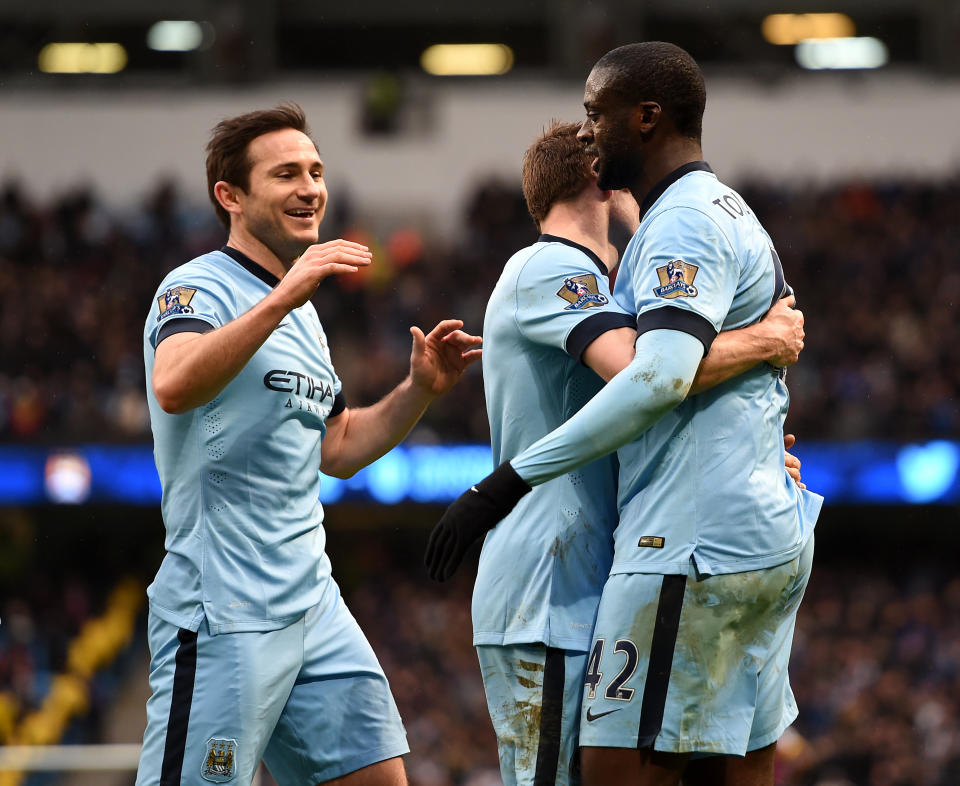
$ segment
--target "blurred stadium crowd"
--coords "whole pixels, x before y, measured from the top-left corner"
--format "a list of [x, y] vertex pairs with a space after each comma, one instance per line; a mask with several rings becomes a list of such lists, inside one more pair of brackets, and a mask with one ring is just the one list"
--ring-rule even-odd
[[[954, 261], [960, 242], [960, 179], [936, 183], [865, 183], [803, 188], [748, 184], [741, 191], [771, 232], [806, 317], [807, 349], [788, 377], [793, 397], [788, 427], [802, 439], [887, 438], [905, 440], [955, 436], [959, 427], [960, 351], [954, 309], [960, 297], [960, 272]], [[160, 184], [141, 207], [123, 213], [107, 210], [90, 189], [73, 191], [52, 204], [33, 204], [15, 182], [0, 189], [0, 440], [9, 442], [142, 441], [149, 438], [142, 364], [142, 327], [155, 287], [169, 269], [224, 242], [210, 206], [185, 203], [171, 183]], [[448, 316], [462, 317], [468, 329], [480, 333], [486, 299], [507, 257], [537, 237], [516, 185], [493, 181], [478, 184], [454, 241], [437, 242], [406, 226], [378, 238], [355, 219], [348, 194], [333, 195], [323, 229], [324, 239], [345, 236], [368, 243], [376, 254], [373, 270], [323, 283], [315, 299], [350, 404], [371, 404], [406, 373], [410, 324], [427, 327]], [[487, 429], [479, 369], [473, 369], [454, 395], [435, 403], [413, 437], [421, 441], [487, 441]]]
[[[954, 311], [960, 298], [960, 270], [954, 262], [960, 242], [960, 179], [933, 183], [889, 182], [794, 188], [752, 182], [740, 190], [771, 232], [807, 320], [807, 349], [787, 377], [793, 396], [788, 427], [802, 439], [955, 439], [960, 425], [960, 350]], [[91, 190], [73, 191], [51, 204], [34, 204], [15, 182], [0, 187], [0, 441], [9, 443], [142, 442], [151, 438], [144, 394], [141, 329], [156, 287], [167, 270], [224, 242], [210, 206], [187, 203], [170, 183], [159, 184], [144, 204], [123, 212], [107, 208]], [[802, 716], [781, 747], [778, 782], [784, 786], [954, 786], [960, 782], [960, 580], [945, 572], [891, 573], [863, 562], [852, 566], [817, 565], [800, 617], [791, 669]], [[92, 534], [98, 578], [52, 569], [24, 512], [6, 511], [0, 522], [0, 745], [55, 727], [63, 741], [102, 741], [100, 726], [116, 700], [122, 673], [147, 667], [145, 658], [131, 658], [131, 585], [119, 583], [131, 551], [118, 541], [109, 560]], [[410, 324], [426, 327], [453, 315], [479, 333], [487, 297], [507, 257], [537, 237], [516, 185], [492, 180], [477, 185], [456, 239], [439, 242], [407, 226], [378, 237], [358, 220], [347, 193], [333, 195], [321, 239], [344, 236], [367, 243], [376, 253], [373, 270], [323, 283], [315, 299], [350, 404], [372, 403], [406, 373]], [[366, 543], [362, 565], [349, 567], [345, 593], [388, 673], [411, 740], [408, 766], [413, 786], [494, 786], [499, 783], [495, 747], [471, 641], [468, 575], [442, 592], [422, 578], [417, 558], [404, 561]], [[412, 437], [422, 442], [488, 441], [480, 370], [474, 367], [453, 395], [435, 403]], [[160, 556], [150, 552], [135, 573], [146, 583]]]
[[[817, 567], [799, 618], [790, 675], [800, 708], [800, 719], [779, 745], [777, 786], [954, 786], [960, 782], [960, 578], [917, 571], [902, 573], [833, 565]], [[496, 751], [471, 640], [468, 574], [442, 591], [411, 568], [401, 569], [386, 545], [353, 551], [363, 564], [348, 567], [347, 600], [382, 661], [405, 721], [412, 751], [406, 759], [412, 786], [499, 786]], [[0, 630], [0, 745], [23, 740], [23, 733], [43, 734], [52, 717], [65, 720], [57, 729], [68, 742], [99, 742], [126, 673], [147, 668], [144, 654], [117, 649], [96, 675], [76, 670], [76, 652], [87, 628], [111, 620], [110, 604], [130, 588], [122, 583], [110, 594], [103, 585], [71, 578], [63, 583], [30, 581], [25, 591], [6, 594], [0, 604], [4, 624]], [[64, 674], [77, 683], [60, 698], [72, 704], [58, 713], [50, 699], [51, 687], [64, 682]], [[48, 783], [41, 778], [7, 783]], [[121, 636], [129, 638], [128, 621]]]

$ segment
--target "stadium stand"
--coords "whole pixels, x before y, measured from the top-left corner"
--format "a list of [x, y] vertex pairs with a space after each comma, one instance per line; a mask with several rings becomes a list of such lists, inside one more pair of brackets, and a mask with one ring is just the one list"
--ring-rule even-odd
[[[934, 183], [858, 183], [794, 191], [769, 185], [747, 184], [742, 192], [770, 229], [807, 319], [807, 346], [801, 363], [791, 370], [792, 403], [788, 427], [802, 439], [922, 439], [955, 437], [960, 426], [960, 343], [949, 339], [956, 333], [953, 305], [960, 296], [960, 274], [952, 263], [960, 224], [960, 179]], [[0, 441], [18, 442], [141, 441], [149, 436], [140, 345], [143, 319], [157, 283], [168, 269], [224, 241], [210, 209], [181, 202], [172, 183], [160, 185], [142, 209], [126, 216], [109, 213], [88, 189], [66, 195], [51, 205], [31, 205], [14, 182], [0, 192], [0, 355]], [[334, 356], [349, 401], [359, 405], [375, 400], [406, 373], [406, 327], [454, 315], [479, 332], [487, 295], [507, 257], [536, 236], [517, 188], [497, 181], [478, 184], [456, 243], [432, 243], [407, 226], [381, 239], [355, 223], [349, 207], [335, 209], [322, 228], [326, 237], [347, 236], [371, 241], [377, 253], [374, 271], [357, 279], [340, 278], [321, 287], [314, 301], [330, 335]], [[479, 368], [471, 370], [472, 379], [432, 408], [415, 434], [420, 441], [487, 441]]]
[[[807, 319], [808, 348], [788, 379], [794, 397], [788, 426], [803, 438], [836, 440], [957, 438], [960, 360], [953, 309], [960, 293], [960, 276], [952, 262], [960, 225], [960, 180], [938, 182], [860, 182], [794, 191], [755, 181], [741, 190], [772, 232]], [[141, 443], [149, 440], [140, 341], [143, 319], [156, 284], [166, 270], [223, 241], [209, 207], [186, 204], [170, 182], [157, 188], [146, 204], [129, 213], [111, 212], [87, 189], [66, 194], [51, 204], [33, 204], [12, 181], [0, 192], [0, 441], [19, 445], [58, 445], [85, 442]], [[889, 572], [849, 544], [831, 550], [828, 534], [800, 619], [792, 671], [802, 716], [782, 746], [777, 783], [786, 786], [952, 786], [960, 780], [960, 584], [945, 566]], [[4, 510], [0, 522], [5, 549], [0, 550], [0, 741], [104, 741], [104, 720], [123, 699], [123, 676], [144, 672], [142, 619], [132, 620], [161, 553], [159, 512], [112, 508], [74, 513]], [[490, 786], [499, 782], [495, 748], [470, 641], [469, 578], [440, 593], [418, 571], [421, 538], [436, 511], [414, 506], [394, 510], [358, 505], [331, 507], [331, 554], [349, 602], [384, 663], [411, 738], [408, 770], [415, 786]], [[515, 186], [494, 180], [478, 183], [455, 243], [437, 243], [408, 226], [378, 238], [355, 220], [348, 204], [332, 211], [324, 235], [363, 238], [376, 244], [378, 268], [361, 279], [328, 281], [315, 298], [351, 403], [372, 402], [405, 373], [406, 327], [455, 314], [479, 331], [487, 294], [508, 255], [536, 235]], [[411, 438], [422, 443], [487, 440], [481, 379], [477, 368], [449, 401], [437, 402]], [[76, 553], [76, 541], [66, 534], [77, 520], [106, 522], [109, 554], [84, 548], [86, 569], [52, 570], [48, 548]], [[877, 514], [885, 560], [900, 549], [899, 513]], [[342, 533], [362, 521], [374, 529], [378, 548], [365, 551]], [[828, 513], [817, 533], [868, 515], [862, 511]], [[50, 784], [49, 776], [5, 774], [0, 784]], [[131, 514], [137, 516], [137, 534], [122, 536]], [[935, 525], [950, 528], [950, 511], [940, 512]]]

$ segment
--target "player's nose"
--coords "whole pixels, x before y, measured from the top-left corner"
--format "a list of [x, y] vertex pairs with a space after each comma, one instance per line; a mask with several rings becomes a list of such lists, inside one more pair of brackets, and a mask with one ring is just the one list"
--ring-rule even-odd
[[589, 118], [588, 118], [581, 122], [580, 128], [577, 133], [577, 137], [578, 141], [585, 145], [593, 141], [593, 135], [592, 124]]
[[316, 200], [321, 194], [323, 190], [323, 185], [322, 181], [315, 180], [312, 176], [308, 175], [298, 180], [298, 184], [297, 195], [302, 199], [312, 202]]

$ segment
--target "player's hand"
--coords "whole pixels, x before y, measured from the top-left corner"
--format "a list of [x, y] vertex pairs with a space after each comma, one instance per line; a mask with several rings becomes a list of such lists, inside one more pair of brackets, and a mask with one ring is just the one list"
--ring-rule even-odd
[[795, 298], [792, 294], [779, 300], [767, 313], [758, 325], [764, 329], [775, 350], [765, 360], [775, 367], [781, 368], [795, 364], [804, 346], [804, 317], [801, 310], [794, 308]]
[[410, 375], [414, 384], [432, 396], [436, 396], [447, 392], [459, 379], [467, 367], [481, 357], [482, 350], [475, 348], [483, 342], [481, 337], [468, 334], [459, 329], [464, 325], [461, 320], [450, 319], [440, 322], [426, 337], [420, 328], [415, 326], [410, 328], [413, 340], [410, 364]]
[[292, 266], [273, 291], [281, 298], [288, 311], [303, 305], [314, 293], [320, 282], [330, 275], [354, 273], [360, 268], [371, 264], [372, 254], [366, 246], [358, 243], [341, 239], [309, 246]]
[[504, 462], [491, 474], [462, 495], [449, 506], [429, 536], [424, 562], [429, 576], [436, 581], [446, 581], [454, 575], [470, 546], [491, 529], [514, 508], [517, 502], [532, 489], [515, 471], [508, 462]]
[[796, 437], [792, 434], [786, 434], [784, 437], [785, 459], [785, 468], [799, 489], [807, 489], [806, 485], [801, 480], [801, 462], [799, 458], [788, 452], [791, 447], [796, 443]]

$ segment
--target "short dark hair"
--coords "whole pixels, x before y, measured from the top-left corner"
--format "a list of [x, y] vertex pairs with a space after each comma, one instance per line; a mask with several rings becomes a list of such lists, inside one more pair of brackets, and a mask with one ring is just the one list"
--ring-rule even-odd
[[668, 42], [653, 41], [630, 44], [611, 50], [596, 63], [593, 70], [607, 70], [609, 74], [604, 87], [618, 93], [633, 104], [643, 101], [656, 101], [671, 119], [678, 133], [699, 141], [702, 133], [702, 119], [706, 102], [706, 90], [702, 71], [691, 55], [680, 47]]
[[207, 152], [206, 164], [208, 195], [215, 208], [218, 218], [229, 232], [230, 226], [230, 215], [217, 200], [213, 189], [217, 182], [224, 181], [247, 191], [249, 187], [249, 178], [253, 163], [248, 156], [249, 145], [256, 138], [270, 132], [290, 128], [310, 135], [303, 110], [295, 103], [280, 104], [272, 109], [258, 110], [222, 120], [214, 128], [206, 148]]
[[553, 121], [550, 127], [537, 137], [524, 154], [522, 165], [522, 189], [529, 213], [539, 228], [542, 221], [556, 203], [575, 198], [590, 184], [593, 175], [592, 158], [586, 153], [584, 145], [576, 138], [581, 124]]

